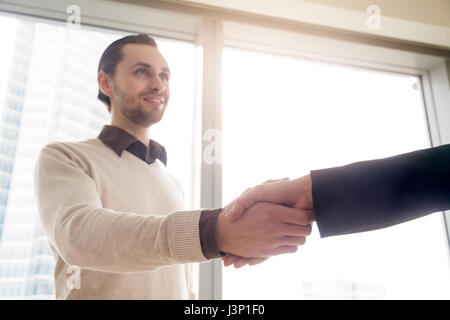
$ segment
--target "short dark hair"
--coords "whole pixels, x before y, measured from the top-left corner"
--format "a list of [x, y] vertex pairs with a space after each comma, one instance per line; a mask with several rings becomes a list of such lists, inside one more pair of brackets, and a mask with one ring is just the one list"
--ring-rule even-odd
[[[122, 57], [122, 49], [125, 45], [130, 43], [139, 44], [149, 45], [153, 47], [157, 48], [157, 45], [154, 39], [145, 34], [138, 34], [134, 35], [126, 36], [111, 43], [105, 50], [102, 55], [100, 59], [98, 68], [98, 72], [102, 71], [111, 76], [114, 76], [115, 74], [117, 64], [121, 61]], [[109, 113], [111, 111], [111, 103], [110, 98], [103, 93], [99, 87], [98, 95], [98, 99], [107, 105]]]

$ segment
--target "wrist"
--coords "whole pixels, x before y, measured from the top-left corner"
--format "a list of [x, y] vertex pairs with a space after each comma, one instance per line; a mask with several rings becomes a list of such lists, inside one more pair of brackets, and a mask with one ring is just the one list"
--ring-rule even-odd
[[295, 198], [294, 203], [298, 208], [307, 209], [313, 209], [312, 186], [312, 182], [311, 177], [309, 174], [293, 180], [292, 180], [295, 185], [294, 190]]
[[216, 232], [216, 240], [217, 248], [219, 252], [227, 252], [226, 233], [225, 227], [226, 221], [224, 214], [226, 208], [223, 208], [219, 213], [217, 217]]
[[312, 180], [310, 174], [307, 174], [304, 178], [305, 182], [303, 191], [305, 196], [310, 202], [311, 206], [313, 205], [312, 188]]

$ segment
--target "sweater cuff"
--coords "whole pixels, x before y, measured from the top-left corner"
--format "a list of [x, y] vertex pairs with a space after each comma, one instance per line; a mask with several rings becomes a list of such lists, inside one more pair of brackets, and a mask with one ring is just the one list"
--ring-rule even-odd
[[223, 255], [218, 251], [216, 235], [216, 230], [218, 214], [221, 212], [222, 208], [216, 208], [218, 209], [207, 210], [203, 210], [200, 217], [199, 224], [199, 228], [201, 248], [204, 256], [208, 259], [212, 259], [221, 257]]
[[205, 257], [202, 252], [199, 237], [199, 221], [201, 213], [201, 210], [196, 210], [192, 211], [184, 211], [172, 213], [168, 217], [168, 235], [170, 255], [176, 263], [183, 263], [202, 262], [206, 261]]

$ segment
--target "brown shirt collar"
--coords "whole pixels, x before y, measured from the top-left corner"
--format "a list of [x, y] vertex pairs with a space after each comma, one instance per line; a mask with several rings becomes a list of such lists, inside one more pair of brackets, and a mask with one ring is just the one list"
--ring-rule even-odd
[[111, 125], [104, 125], [104, 126], [98, 137], [102, 142], [113, 150], [120, 157], [124, 150], [126, 150], [142, 160], [150, 164], [154, 162], [157, 158], [167, 166], [167, 156], [165, 148], [157, 142], [149, 138], [150, 158], [147, 162], [146, 158], [147, 148], [142, 142], [126, 131]]

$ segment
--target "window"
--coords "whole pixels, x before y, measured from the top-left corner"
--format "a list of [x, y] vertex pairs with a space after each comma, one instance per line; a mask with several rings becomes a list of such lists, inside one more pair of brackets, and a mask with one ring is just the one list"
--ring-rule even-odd
[[[428, 147], [429, 142], [419, 77], [400, 74], [393, 74], [346, 67], [251, 51], [224, 48], [223, 56], [223, 204], [229, 203], [249, 186], [261, 183], [268, 179], [288, 177], [293, 178], [306, 174], [311, 170], [342, 165], [357, 161], [384, 157]], [[223, 299], [407, 299], [450, 298], [450, 280], [447, 257], [448, 250], [441, 214], [434, 214], [423, 218], [386, 229], [358, 234], [320, 239], [317, 228], [296, 254], [274, 257], [257, 266], [235, 270], [231, 267], [223, 269]]]
[[[215, 207], [228, 203], [248, 187], [271, 178], [297, 177], [311, 170], [396, 154], [428, 146], [448, 143], [450, 139], [448, 104], [448, 51], [409, 43], [398, 43], [374, 34], [366, 37], [325, 27], [316, 28], [275, 20], [270, 22], [258, 16], [248, 19], [239, 14], [221, 12], [212, 19], [209, 13], [215, 10], [199, 10], [186, 4], [173, 4], [173, 12], [162, 9], [157, 2], [146, 2], [146, 6], [136, 6], [114, 1], [77, 1], [91, 25], [69, 36], [66, 29], [67, 7], [63, 2], [22, 0], [18, 3], [0, 2], [0, 10], [44, 17], [40, 19], [7, 13], [0, 17], [0, 28], [4, 30], [0, 57], [0, 113], [0, 169], [10, 180], [1, 179], [0, 193], [0, 297], [53, 298], [52, 275], [46, 275], [51, 255], [46, 238], [38, 227], [32, 193], [32, 164], [42, 146], [50, 140], [81, 140], [93, 137], [110, 118], [105, 106], [97, 100], [96, 70], [100, 54], [109, 43], [125, 34], [122, 30], [152, 33], [171, 68], [171, 100], [162, 122], [152, 128], [151, 137], [164, 145], [168, 152], [168, 168], [180, 182], [185, 192], [186, 208]], [[202, 264], [199, 298], [253, 299], [266, 298], [411, 298], [448, 297], [448, 251], [443, 230], [442, 214], [433, 215], [385, 230], [319, 240], [317, 229], [297, 254], [275, 257], [256, 267], [237, 270], [225, 268], [221, 285], [220, 260]], [[216, 166], [211, 170], [202, 163], [202, 135], [208, 128], [219, 128], [223, 122], [222, 167]], [[11, 277], [16, 266], [10, 260], [20, 258], [28, 265], [25, 278]], [[302, 60], [298, 57], [336, 63], [328, 64]], [[416, 238], [415, 232], [428, 235]], [[361, 66], [360, 70], [343, 65]], [[199, 106], [198, 114], [194, 110], [194, 104]]]

